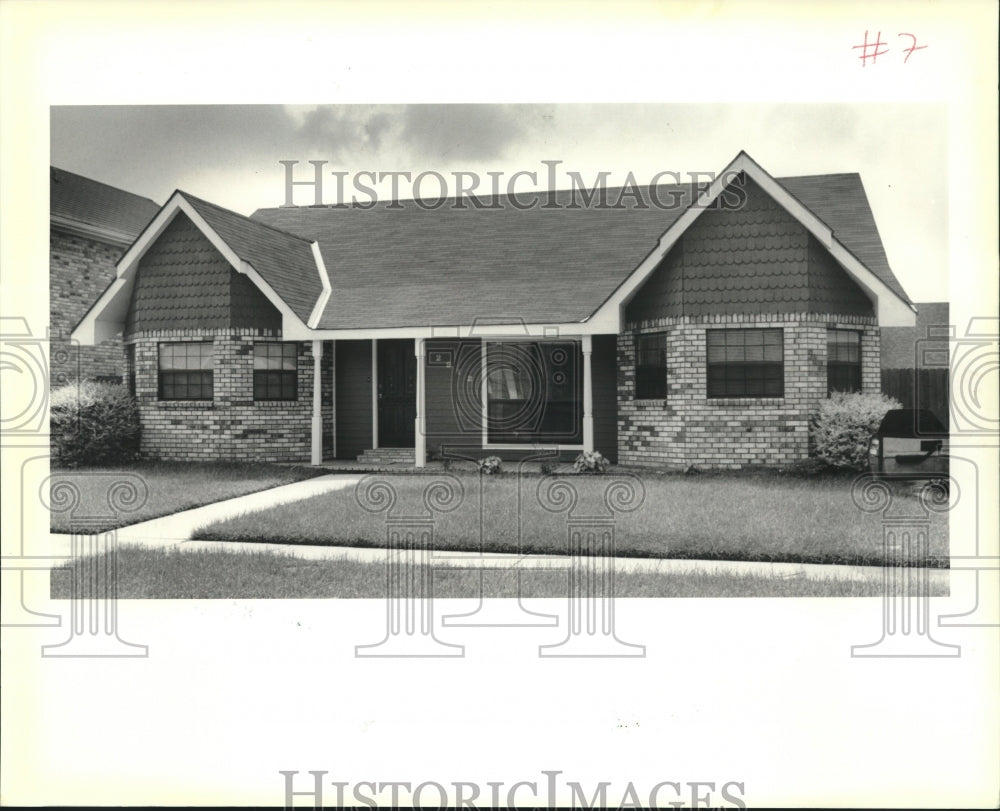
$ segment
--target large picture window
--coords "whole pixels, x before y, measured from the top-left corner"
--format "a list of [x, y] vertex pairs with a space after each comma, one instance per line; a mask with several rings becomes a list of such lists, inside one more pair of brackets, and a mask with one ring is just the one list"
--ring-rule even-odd
[[666, 345], [666, 335], [662, 333], [637, 335], [636, 370], [636, 387], [635, 398], [640, 399], [665, 399], [667, 394]]
[[828, 394], [835, 391], [848, 392], [861, 392], [861, 369], [860, 332], [853, 330], [827, 329], [827, 362]]
[[163, 400], [213, 400], [213, 342], [183, 342], [181, 343], [163, 343], [159, 345], [158, 373], [159, 381], [159, 398]]
[[488, 343], [486, 363], [487, 438], [490, 443], [539, 443], [582, 444], [582, 375], [581, 348], [578, 342], [556, 341], [538, 342], [510, 342]]
[[783, 397], [784, 370], [783, 353], [783, 329], [729, 329], [707, 330], [707, 397], [712, 398], [767, 397]]
[[297, 400], [297, 343], [258, 342], [254, 344], [254, 401], [285, 400]]

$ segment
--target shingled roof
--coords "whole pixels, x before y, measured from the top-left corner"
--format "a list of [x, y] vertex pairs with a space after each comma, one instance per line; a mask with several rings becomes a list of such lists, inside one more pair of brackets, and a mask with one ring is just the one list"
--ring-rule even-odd
[[[468, 199], [460, 210], [451, 201], [431, 211], [411, 201], [379, 203], [370, 208], [344, 206], [271, 208], [255, 211], [252, 219], [319, 242], [333, 291], [317, 326], [322, 329], [447, 326], [473, 324], [478, 319], [508, 317], [534, 323], [575, 323], [589, 318], [656, 247], [659, 239], [691, 203], [693, 191], [691, 184], [637, 188], [641, 202], [626, 193], [621, 208], [581, 204], [571, 208], [571, 191], [525, 194], [503, 200], [499, 207], [476, 208]], [[910, 302], [890, 269], [859, 175], [855, 173], [778, 179], [780, 184], [825, 223], [850, 252], [905, 301]], [[607, 189], [606, 200], [618, 201], [621, 189]], [[668, 208], [653, 202], [679, 200]]]
[[123, 190], [55, 167], [50, 167], [50, 215], [55, 224], [70, 227], [126, 245], [132, 242], [156, 214], [160, 206], [150, 199]]

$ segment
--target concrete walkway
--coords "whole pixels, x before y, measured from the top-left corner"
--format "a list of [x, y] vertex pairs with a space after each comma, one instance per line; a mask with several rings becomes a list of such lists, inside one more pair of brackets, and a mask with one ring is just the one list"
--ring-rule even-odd
[[[372, 548], [189, 540], [197, 529], [214, 522], [354, 486], [363, 476], [356, 474], [328, 474], [135, 524], [118, 530], [118, 544], [155, 548], [171, 548], [184, 551], [215, 550], [276, 553], [306, 560], [346, 559], [366, 562], [385, 563], [387, 556], [385, 547]], [[710, 572], [729, 574], [755, 574], [778, 579], [792, 578], [868, 580], [882, 575], [881, 567], [738, 561], [720, 561], [615, 557], [614, 563], [616, 571], [667, 573]], [[447, 551], [434, 551], [429, 558], [430, 565], [463, 568], [568, 568], [573, 560], [566, 556], [528, 555]], [[71, 557], [71, 535], [50, 534], [51, 556]], [[949, 569], [927, 569], [930, 582], [948, 583]]]

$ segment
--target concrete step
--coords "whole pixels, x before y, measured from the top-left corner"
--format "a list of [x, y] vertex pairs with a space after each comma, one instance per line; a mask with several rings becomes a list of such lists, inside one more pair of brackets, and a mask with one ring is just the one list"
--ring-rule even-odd
[[368, 449], [358, 456], [358, 462], [368, 464], [408, 464], [413, 465], [415, 462], [415, 449], [411, 448], [381, 448], [377, 449]]

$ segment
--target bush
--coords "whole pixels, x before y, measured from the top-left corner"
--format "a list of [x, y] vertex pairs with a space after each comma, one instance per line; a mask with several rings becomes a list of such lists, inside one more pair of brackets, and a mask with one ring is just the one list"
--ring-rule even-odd
[[497, 474], [502, 472], [502, 460], [497, 456], [491, 456], [478, 460], [477, 464], [480, 474], [487, 475]]
[[585, 452], [579, 454], [574, 461], [573, 465], [575, 473], [589, 473], [602, 474], [606, 471], [609, 464], [608, 460], [598, 451]]
[[139, 418], [135, 401], [121, 384], [84, 381], [56, 389], [51, 396], [50, 442], [52, 457], [57, 464], [67, 467], [96, 464], [108, 464], [131, 461], [137, 457], [139, 446]]
[[821, 402], [810, 420], [815, 453], [818, 458], [832, 467], [862, 471], [868, 466], [867, 450], [870, 438], [874, 434], [886, 412], [892, 409], [901, 408], [901, 404], [894, 399], [881, 394], [840, 393], [835, 391], [828, 399]]

